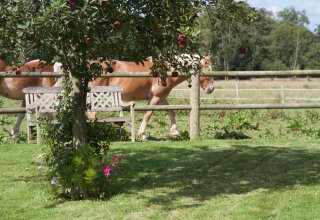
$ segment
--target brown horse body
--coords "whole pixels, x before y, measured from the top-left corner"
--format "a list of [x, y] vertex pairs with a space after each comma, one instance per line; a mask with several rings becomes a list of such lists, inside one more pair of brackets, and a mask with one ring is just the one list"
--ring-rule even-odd
[[[159, 78], [147, 77], [136, 77], [126, 78], [122, 77], [102, 78], [98, 78], [92, 82], [89, 83], [90, 86], [100, 86], [105, 85], [117, 86], [122, 87], [123, 91], [122, 96], [123, 101], [129, 101], [148, 100], [149, 105], [169, 104], [166, 100], [169, 94], [174, 87], [186, 80], [186, 76], [179, 76], [177, 77], [168, 77], [166, 80], [166, 86], [161, 85], [159, 82]], [[116, 61], [112, 67], [115, 72], [149, 72], [152, 65], [152, 60], [147, 60], [142, 64], [136, 64], [132, 62]], [[200, 77], [200, 84], [202, 89], [207, 93], [212, 93], [214, 89], [213, 84], [213, 79], [210, 77]], [[152, 111], [147, 111], [144, 116], [138, 134], [141, 139], [145, 139], [146, 137], [145, 132], [147, 124], [152, 114]], [[170, 132], [173, 137], [179, 135], [175, 118], [175, 114], [174, 111], [167, 111], [170, 118], [171, 124]], [[208, 58], [204, 60], [204, 70], [212, 70], [208, 62]]]
[[[8, 78], [0, 77], [0, 95], [10, 99], [18, 100], [22, 100], [22, 107], [25, 107], [25, 97], [22, 90], [27, 87], [52, 87], [55, 83], [55, 78], [47, 77], [31, 77], [25, 78], [27, 77], [21, 78], [20, 77]], [[26, 63], [17, 69], [22, 72], [28, 72], [32, 71], [37, 72], [53, 72], [53, 67], [49, 66], [43, 66], [43, 62], [37, 60]], [[11, 133], [12, 136], [15, 137], [19, 134], [20, 125], [25, 115], [24, 113], [19, 113], [17, 121], [12, 130]], [[0, 59], [0, 71], [14, 72], [19, 73], [12, 67], [7, 67], [4, 62]]]

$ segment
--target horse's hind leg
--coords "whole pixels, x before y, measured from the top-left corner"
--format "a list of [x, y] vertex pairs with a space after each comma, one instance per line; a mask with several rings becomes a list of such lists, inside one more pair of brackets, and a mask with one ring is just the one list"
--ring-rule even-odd
[[[153, 112], [151, 111], [147, 111], [144, 116], [138, 132], [139, 138], [142, 140], [146, 140], [147, 138], [147, 136], [145, 134], [146, 127], [149, 120], [152, 115]], [[160, 104], [158, 103], [162, 103], [160, 102], [163, 100], [158, 97], [153, 97], [149, 102], [149, 104], [150, 106]]]
[[[176, 125], [175, 112], [172, 110], [168, 110], [167, 113], [170, 119], [171, 123], [170, 134], [174, 137], [179, 136], [180, 134], [180, 132], [178, 130], [177, 123]], [[169, 103], [165, 100], [161, 102], [161, 105], [169, 105]]]
[[[17, 120], [15, 124], [10, 133], [13, 138], [15, 138], [19, 136], [19, 134], [21, 123], [25, 116], [25, 113], [19, 113], [18, 116]], [[25, 100], [23, 100], [21, 106], [21, 107], [25, 107]]]

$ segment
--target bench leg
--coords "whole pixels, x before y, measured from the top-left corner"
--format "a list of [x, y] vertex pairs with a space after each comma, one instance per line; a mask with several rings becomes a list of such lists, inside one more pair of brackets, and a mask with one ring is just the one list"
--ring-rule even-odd
[[125, 131], [122, 126], [121, 124], [119, 128], [120, 128], [120, 141], [125, 141], [125, 137], [124, 134], [125, 136]]
[[132, 106], [130, 110], [131, 118], [131, 142], [133, 142], [134, 144], [135, 140], [135, 112], [133, 107]]
[[28, 125], [27, 126], [27, 141], [29, 145], [31, 143], [32, 131], [32, 126]]
[[26, 117], [27, 115], [27, 141], [29, 145], [31, 143], [32, 135], [32, 127], [34, 126], [31, 126], [31, 114], [27, 112]]
[[40, 132], [40, 128], [38, 123], [37, 121], [36, 129], [37, 141], [37, 145], [40, 145], [41, 143]]

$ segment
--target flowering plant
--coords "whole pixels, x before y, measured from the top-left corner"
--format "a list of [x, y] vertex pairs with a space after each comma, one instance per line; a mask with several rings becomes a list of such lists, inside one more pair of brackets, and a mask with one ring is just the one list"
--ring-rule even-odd
[[108, 194], [107, 183], [112, 176], [117, 175], [118, 169], [120, 166], [120, 157], [117, 155], [107, 161], [106, 157], [109, 146], [106, 145], [103, 148], [104, 153], [99, 155], [95, 154], [95, 148], [88, 146], [80, 149], [67, 157], [63, 163], [62, 163], [51, 158], [50, 162], [47, 166], [43, 166], [44, 158], [50, 159], [49, 155], [44, 155], [37, 159], [42, 163], [36, 167], [40, 171], [45, 170], [49, 170], [50, 184], [52, 187], [53, 192], [60, 196], [76, 199], [84, 199], [96, 197], [103, 198]]
[[115, 171], [115, 170], [117, 166], [120, 162], [120, 157], [118, 156], [114, 156], [113, 161], [114, 162], [111, 166], [109, 165], [104, 165], [103, 167], [104, 175], [107, 177], [109, 177], [111, 172], [113, 171], [115, 175], [116, 174], [118, 173], [116, 172]]

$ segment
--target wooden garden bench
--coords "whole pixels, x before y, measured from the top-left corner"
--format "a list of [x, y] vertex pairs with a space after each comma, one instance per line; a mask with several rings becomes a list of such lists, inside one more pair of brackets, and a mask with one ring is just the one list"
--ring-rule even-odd
[[[117, 124], [121, 127], [125, 123], [131, 123], [131, 141], [135, 143], [134, 120], [134, 103], [132, 102], [126, 104], [122, 102], [121, 97], [122, 88], [114, 86], [98, 86], [94, 87], [90, 87], [90, 90], [87, 94], [87, 112], [118, 112], [120, 116], [91, 120], [88, 122], [113, 123]], [[64, 89], [60, 87], [29, 87], [22, 90], [25, 94], [26, 105], [27, 123], [27, 134], [29, 144], [32, 136], [31, 133], [33, 127], [36, 127], [37, 135], [37, 144], [40, 144], [40, 128], [37, 119], [40, 114], [56, 113], [56, 107], [59, 103], [59, 95]], [[129, 110], [130, 110], [130, 117], [125, 117], [123, 112]], [[31, 117], [35, 113], [35, 120]]]

